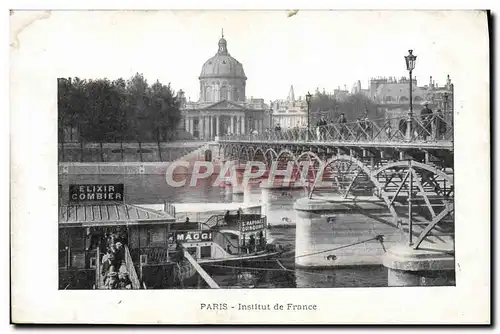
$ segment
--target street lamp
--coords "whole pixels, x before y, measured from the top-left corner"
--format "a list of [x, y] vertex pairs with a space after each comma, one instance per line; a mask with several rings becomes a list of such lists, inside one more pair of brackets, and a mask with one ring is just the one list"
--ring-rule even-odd
[[[415, 67], [416, 57], [413, 53], [413, 50], [408, 50], [408, 54], [405, 58], [407, 70], [409, 71], [409, 84], [410, 92], [409, 90], [410, 107], [407, 130], [408, 131], [407, 138], [409, 140], [411, 140], [412, 132], [413, 107], [412, 90], [412, 72]], [[410, 179], [409, 183], [408, 200], [409, 234], [409, 245], [411, 246], [413, 243], [412, 236], [413, 232], [412, 216], [412, 199], [413, 185], [411, 161], [410, 159], [409, 164], [409, 171]]]
[[309, 92], [306, 94], [307, 110], [307, 140], [309, 139], [310, 123], [310, 106], [312, 98], [312, 96]]
[[409, 93], [410, 107], [408, 123], [408, 127], [407, 131], [408, 131], [407, 137], [409, 141], [411, 139], [412, 131], [413, 106], [412, 93], [412, 71], [414, 70], [415, 66], [416, 59], [417, 57], [413, 54], [413, 50], [408, 50], [409, 53], [405, 58], [407, 70], [409, 71], [409, 81], [410, 89]]
[[273, 127], [273, 108], [272, 103], [273, 103], [271, 99], [269, 102], [269, 129], [270, 131]]

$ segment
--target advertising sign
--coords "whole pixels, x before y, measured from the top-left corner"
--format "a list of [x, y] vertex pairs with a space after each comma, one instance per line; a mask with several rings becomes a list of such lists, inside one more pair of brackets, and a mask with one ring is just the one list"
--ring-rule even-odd
[[199, 231], [183, 231], [181, 232], [173, 232], [169, 233], [168, 238], [168, 242], [171, 243], [179, 241], [180, 242], [199, 242], [212, 241], [212, 234], [211, 232]]
[[107, 202], [111, 201], [115, 202], [124, 200], [124, 184], [70, 184], [69, 187], [69, 198], [70, 202]]
[[243, 232], [249, 232], [261, 230], [265, 228], [265, 224], [263, 220], [254, 220], [250, 221], [242, 221], [240, 225], [240, 231]]

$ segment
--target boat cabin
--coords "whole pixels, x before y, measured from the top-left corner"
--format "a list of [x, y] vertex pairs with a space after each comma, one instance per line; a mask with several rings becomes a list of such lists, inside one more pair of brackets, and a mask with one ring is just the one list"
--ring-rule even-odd
[[[258, 214], [240, 213], [233, 214], [214, 214], [205, 221], [192, 222], [188, 219], [177, 221], [175, 207], [166, 203], [161, 210], [152, 209], [115, 200], [117, 196], [106, 192], [123, 188], [106, 185], [76, 186], [70, 185], [70, 198], [77, 200], [59, 207], [59, 249], [60, 289], [78, 289], [105, 288], [107, 274], [126, 273], [131, 280], [133, 288], [141, 288], [145, 281], [157, 287], [162, 284], [150, 281], [152, 277], [161, 280], [172, 274], [167, 271], [180, 263], [186, 250], [199, 264], [215, 262], [239, 260], [249, 257], [265, 256], [268, 249], [266, 239], [267, 218]], [[92, 192], [98, 191], [106, 193], [100, 196], [92, 196]]]
[[[102, 259], [107, 250], [110, 238], [118, 238], [124, 246], [125, 257], [130, 257], [129, 264], [132, 269], [139, 260], [138, 256], [140, 248], [157, 247], [165, 247], [168, 223], [175, 221], [174, 217], [164, 212], [150, 210], [134, 205], [122, 203], [101, 204], [82, 204], [62, 205], [59, 209], [59, 250], [60, 288], [91, 288], [95, 285], [99, 285], [99, 276], [96, 272], [100, 269]], [[136, 261], [131, 257], [136, 254]], [[130, 271], [128, 276], [135, 276]]]

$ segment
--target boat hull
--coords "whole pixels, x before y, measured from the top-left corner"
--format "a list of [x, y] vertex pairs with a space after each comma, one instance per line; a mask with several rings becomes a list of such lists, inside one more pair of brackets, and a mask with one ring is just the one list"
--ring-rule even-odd
[[217, 259], [210, 259], [198, 260], [198, 263], [203, 266], [203, 265], [214, 264], [231, 264], [248, 261], [269, 260], [267, 259], [279, 258], [281, 251], [275, 251], [273, 252], [257, 253], [253, 255], [252, 254], [243, 256], [239, 256], [229, 257]]

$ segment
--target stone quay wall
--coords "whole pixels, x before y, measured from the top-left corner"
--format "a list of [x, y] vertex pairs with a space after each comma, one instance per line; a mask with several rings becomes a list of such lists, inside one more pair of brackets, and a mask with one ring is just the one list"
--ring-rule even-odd
[[77, 143], [70, 143], [58, 144], [58, 158], [60, 163], [72, 162], [75, 163], [93, 163], [142, 162], [163, 162], [174, 161], [204, 145], [204, 142], [194, 141], [187, 141], [183, 142], [161, 143], [143, 143], [139, 145], [139, 143], [123, 143], [123, 146], [119, 143], [87, 143], [83, 144]]

